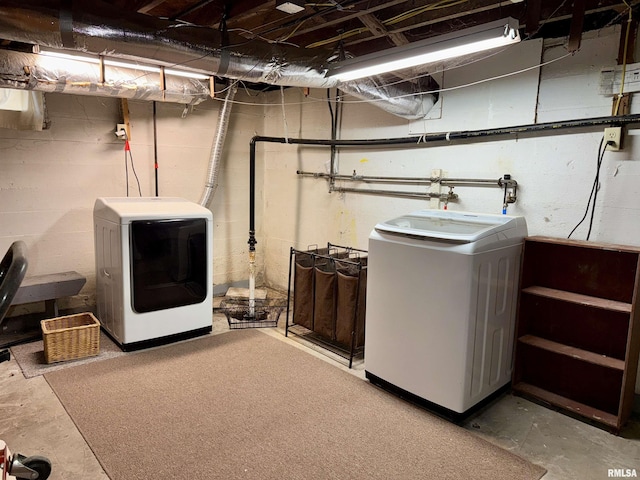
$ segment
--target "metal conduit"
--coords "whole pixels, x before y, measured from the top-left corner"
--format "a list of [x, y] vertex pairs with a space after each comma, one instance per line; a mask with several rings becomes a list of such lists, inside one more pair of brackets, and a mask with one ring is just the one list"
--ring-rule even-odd
[[599, 128], [603, 126], [622, 126], [640, 123], [640, 113], [631, 115], [598, 117], [588, 119], [532, 124], [509, 127], [468, 131], [461, 131], [442, 133], [426, 134], [418, 138], [410, 137], [379, 139], [330, 140], [316, 139], [302, 139], [264, 136], [254, 136], [250, 142], [250, 175], [249, 238], [248, 242], [250, 262], [255, 258], [255, 246], [257, 242], [255, 238], [255, 178], [256, 144], [260, 142], [317, 146], [364, 147], [386, 146], [391, 147], [400, 146], [424, 148], [433, 146], [433, 143], [470, 139], [493, 141], [505, 136], [535, 134], [563, 134], [567, 130], [580, 128], [589, 129]]
[[458, 195], [451, 192], [447, 193], [421, 192], [410, 192], [387, 190], [368, 190], [344, 187], [333, 187], [332, 191], [342, 193], [356, 193], [374, 195], [399, 197], [402, 198], [427, 199], [438, 198], [442, 200], [451, 201], [457, 199]]
[[386, 146], [390, 147], [401, 146], [423, 148], [433, 146], [433, 143], [442, 142], [449, 143], [454, 140], [474, 139], [491, 141], [505, 136], [544, 133], [563, 134], [568, 130], [581, 128], [588, 129], [599, 128], [603, 126], [622, 126], [640, 123], [640, 113], [631, 115], [598, 117], [586, 119], [523, 125], [510, 127], [469, 131], [459, 131], [444, 133], [425, 134], [417, 139], [413, 137], [407, 137], [375, 139], [332, 140], [255, 136], [250, 140], [250, 185], [249, 240], [250, 252], [255, 251], [256, 240], [255, 235], [255, 166], [256, 144], [260, 142], [315, 146], [365, 147]]
[[441, 185], [462, 186], [503, 186], [502, 179], [467, 179], [463, 178], [417, 177], [372, 176], [358, 175], [354, 173], [353, 175], [337, 174], [329, 174], [321, 172], [308, 172], [297, 170], [298, 175], [316, 178], [325, 178], [335, 180], [350, 182], [376, 183], [385, 184], [412, 185], [429, 185], [433, 183], [440, 183]]

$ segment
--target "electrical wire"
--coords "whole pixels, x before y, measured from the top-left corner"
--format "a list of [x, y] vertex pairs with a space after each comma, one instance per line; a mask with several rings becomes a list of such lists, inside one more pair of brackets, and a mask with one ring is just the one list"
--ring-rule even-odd
[[[589, 212], [589, 208], [591, 207], [591, 214], [588, 232], [585, 240], [589, 240], [593, 224], [595, 208], [599, 186], [599, 176], [602, 162], [606, 148], [602, 149], [604, 142], [604, 135], [600, 142], [597, 159], [596, 173], [585, 211], [583, 216], [567, 237], [569, 239], [576, 230], [585, 220]], [[591, 204], [593, 199], [593, 205]]]
[[543, 26], [551, 20], [560, 9], [564, 7], [568, 0], [564, 0], [544, 21], [540, 22], [537, 29], [526, 37], [525, 40], [531, 39], [533, 37], [541, 30]]
[[[432, 94], [453, 91], [493, 81], [528, 72], [561, 60], [573, 55], [572, 53], [568, 53], [560, 57], [532, 66], [504, 74], [479, 80], [465, 84], [451, 87], [437, 89], [404, 94], [391, 97], [389, 97], [394, 99], [407, 97], [417, 95]], [[384, 101], [384, 99], [380, 99], [378, 100], [342, 100], [346, 103], [374, 103], [380, 101]]]
[[[587, 216], [591, 205], [591, 212], [586, 240], [589, 241], [592, 230], [595, 213], [595, 207], [597, 202], [597, 198], [599, 190], [599, 177], [604, 154], [606, 151], [606, 144], [604, 149], [602, 148], [605, 140], [603, 136], [598, 151], [598, 155], [595, 178], [592, 187], [585, 212], [580, 222], [576, 225], [567, 238], [570, 238], [577, 228], [583, 223]], [[628, 8], [629, 16], [627, 22], [627, 26], [623, 51], [623, 55], [622, 76], [620, 89], [616, 103], [613, 112], [614, 116], [618, 115], [620, 103], [624, 93], [624, 86], [626, 71], [627, 57], [630, 29], [632, 21], [632, 7], [624, 0], [623, 1]]]
[[[560, 57], [512, 72], [500, 75], [453, 87], [422, 91], [387, 97], [390, 99], [397, 99], [417, 95], [432, 94], [456, 90], [469, 87], [499, 79], [505, 78], [527, 72], [562, 60], [573, 55], [572, 53], [568, 53]], [[282, 102], [274, 103], [262, 103], [246, 102], [235, 100], [230, 103], [248, 106], [280, 106]], [[305, 101], [297, 102], [290, 102], [286, 105], [304, 105], [310, 101], [317, 102], [325, 102], [327, 98], [320, 98], [309, 95], [305, 97]], [[346, 104], [375, 103], [385, 101], [387, 99], [353, 100], [349, 100], [341, 99], [341, 102]], [[425, 76], [429, 76], [429, 73], [413, 78], [416, 79]], [[214, 100], [221, 101], [225, 100], [214, 96]], [[394, 84], [393, 83], [380, 85], [383, 87]]]
[[294, 35], [297, 31], [306, 21], [306, 19], [303, 19], [290, 33], [279, 39], [278, 39], [276, 43], [281, 43], [285, 42]]
[[133, 173], [136, 180], [139, 194], [140, 197], [142, 197], [141, 189], [139, 179], [136, 171], [130, 146], [128, 136], [125, 129], [124, 133], [125, 137], [125, 145], [124, 149], [125, 157], [125, 170], [126, 192], [126, 196], [129, 197], [129, 181], [128, 162], [130, 161]]
[[[600, 171], [605, 151], [606, 151], [606, 144], [604, 149], [602, 149], [602, 154], [599, 153], [595, 179], [594, 178], [593, 195], [593, 204], [590, 219], [589, 226], [586, 238], [587, 242], [590, 238], [591, 232], [592, 230], [595, 211], [597, 200], [598, 193], [600, 188], [600, 183], [599, 179]], [[600, 148], [602, 148], [602, 142], [601, 140]]]
[[[381, 21], [382, 25], [387, 26], [391, 26], [426, 12], [456, 6], [467, 2], [470, 0], [441, 0], [426, 6], [418, 7], [385, 20]], [[341, 33], [333, 37], [323, 40], [315, 42], [306, 46], [306, 48], [313, 48], [333, 43], [362, 33], [370, 29], [367, 27], [359, 27], [346, 32]], [[290, 38], [294, 32], [292, 32], [286, 39]]]

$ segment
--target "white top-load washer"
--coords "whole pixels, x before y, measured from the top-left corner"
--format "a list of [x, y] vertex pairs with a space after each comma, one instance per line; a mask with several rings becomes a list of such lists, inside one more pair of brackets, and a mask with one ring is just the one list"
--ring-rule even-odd
[[376, 225], [369, 238], [365, 347], [365, 375], [373, 382], [410, 395], [458, 415], [467, 413], [471, 408], [510, 382], [512, 368], [517, 290], [522, 243], [527, 233], [526, 223], [523, 217], [434, 210], [421, 210]]

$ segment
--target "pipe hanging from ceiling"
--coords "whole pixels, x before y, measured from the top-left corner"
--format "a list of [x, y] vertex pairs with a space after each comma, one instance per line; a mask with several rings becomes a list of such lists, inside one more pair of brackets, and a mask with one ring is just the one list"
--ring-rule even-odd
[[233, 84], [228, 88], [222, 108], [220, 109], [217, 127], [217, 132], [215, 137], [209, 164], [207, 179], [199, 204], [205, 207], [207, 207], [218, 186], [218, 179], [222, 153], [227, 131], [233, 100], [237, 90], [237, 85]]
[[407, 82], [382, 87], [383, 82], [372, 78], [342, 83], [326, 75], [333, 52], [324, 48], [305, 49], [247, 38], [228, 33], [228, 43], [222, 43], [227, 36], [216, 30], [119, 10], [112, 5], [101, 1], [85, 2], [57, 0], [16, 0], [3, 2], [0, 6], [0, 35], [3, 39], [52, 48], [160, 64], [236, 80], [282, 86], [318, 88], [337, 88], [362, 100], [373, 102], [380, 108], [402, 118], [415, 119], [424, 117], [437, 99], [433, 94], [420, 94], [420, 85]]
[[256, 164], [256, 145], [263, 142], [324, 147], [335, 145], [341, 147], [361, 147], [365, 148], [380, 147], [391, 147], [422, 148], [445, 143], [468, 140], [472, 141], [497, 140], [507, 137], [517, 138], [520, 136], [568, 133], [573, 130], [601, 128], [605, 126], [620, 126], [640, 124], [640, 114], [632, 114], [623, 116], [611, 116], [523, 125], [479, 130], [447, 132], [441, 132], [430, 134], [425, 134], [416, 141], [415, 137], [361, 139], [339, 140], [314, 139], [255, 136], [250, 140], [249, 151], [249, 237], [248, 241], [250, 253], [254, 252], [257, 241], [255, 237], [255, 186]]

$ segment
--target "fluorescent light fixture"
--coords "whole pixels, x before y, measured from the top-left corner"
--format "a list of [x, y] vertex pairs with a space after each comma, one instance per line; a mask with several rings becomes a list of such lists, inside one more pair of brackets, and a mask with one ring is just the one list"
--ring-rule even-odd
[[305, 0], [276, 0], [276, 9], [284, 12], [290, 14], [295, 14], [300, 12], [305, 9]]
[[[38, 49], [39, 54], [60, 59], [71, 60], [94, 64], [99, 64], [101, 60], [97, 57], [93, 57], [85, 55], [69, 53]], [[152, 73], [160, 73], [161, 69], [159, 66], [141, 64], [104, 58], [104, 65], [109, 66], [149, 72]], [[211, 75], [209, 75], [183, 70], [179, 70], [168, 68], [164, 68], [165, 75], [170, 75], [200, 80], [209, 80]]]
[[409, 44], [335, 63], [329, 67], [327, 76], [335, 78], [342, 82], [431, 63], [509, 45], [520, 41], [518, 21], [510, 17], [505, 19], [474, 27], [450, 34], [431, 38]]

